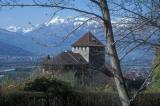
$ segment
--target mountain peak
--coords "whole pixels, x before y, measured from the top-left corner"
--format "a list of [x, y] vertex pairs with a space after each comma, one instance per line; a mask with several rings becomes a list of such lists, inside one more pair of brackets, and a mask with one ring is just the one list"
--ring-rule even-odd
[[61, 18], [58, 16], [53, 18], [44, 24], [47, 26], [55, 24], [60, 24], [65, 22], [65, 19]]

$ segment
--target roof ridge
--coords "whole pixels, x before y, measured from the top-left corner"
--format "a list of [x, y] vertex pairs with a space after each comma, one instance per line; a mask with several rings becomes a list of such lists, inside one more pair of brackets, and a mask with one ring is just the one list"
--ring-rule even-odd
[[[102, 42], [100, 40], [99, 42], [99, 38], [98, 40], [90, 31], [86, 33], [75, 42], [71, 45], [74, 46], [104, 46]], [[92, 41], [92, 38], [96, 39], [95, 40], [95, 42]]]

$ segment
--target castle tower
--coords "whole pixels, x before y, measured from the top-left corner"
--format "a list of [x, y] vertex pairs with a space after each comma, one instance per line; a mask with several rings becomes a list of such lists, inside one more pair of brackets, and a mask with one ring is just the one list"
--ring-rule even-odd
[[72, 52], [74, 53], [78, 53], [82, 55], [80, 56], [84, 56], [83, 57], [89, 64], [94, 65], [98, 67], [103, 65], [105, 62], [105, 47], [102, 42], [101, 42], [90, 32], [85, 33], [79, 40], [78, 40], [74, 43], [72, 45]]

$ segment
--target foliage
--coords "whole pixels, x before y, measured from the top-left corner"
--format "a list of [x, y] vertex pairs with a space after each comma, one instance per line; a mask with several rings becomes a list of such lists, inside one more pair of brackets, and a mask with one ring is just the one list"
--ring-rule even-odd
[[148, 92], [151, 93], [159, 93], [160, 91], [160, 81], [156, 81], [146, 90], [147, 94]]
[[0, 106], [32, 106], [34, 102], [29, 99], [33, 99], [32, 100], [36, 97], [38, 97], [42, 95], [43, 94], [39, 93], [34, 92], [36, 93], [32, 92], [33, 93], [26, 92], [28, 93], [24, 92], [15, 92], [11, 91], [13, 92], [1, 93], [0, 94]]
[[70, 85], [68, 83], [58, 80], [56, 80], [53, 76], [49, 76], [47, 77], [43, 76], [43, 77], [36, 78], [36, 79], [30, 82], [27, 82], [25, 85], [24, 90], [27, 91], [35, 91], [50, 92], [67, 92], [71, 90], [72, 89]]
[[109, 92], [111, 93], [112, 92], [114, 91], [112, 87], [108, 85], [107, 84], [104, 88], [104, 92], [110, 93]]
[[22, 91], [24, 86], [24, 81], [25, 83], [27, 79], [28, 81], [29, 76], [31, 75], [32, 69], [27, 68], [25, 69], [21, 68], [17, 68], [13, 71], [5, 72], [3, 72], [4, 76], [5, 77], [1, 78], [0, 83], [2, 87], [2, 91], [4, 92], [17, 91]]
[[137, 97], [132, 103], [133, 106], [159, 106], [160, 102], [160, 94], [158, 93], [143, 93], [145, 94], [141, 94], [137, 96]]
[[[115, 104], [119, 103], [118, 98], [118, 96], [114, 94], [111, 94], [95, 93], [74, 92], [74, 95], [69, 94], [69, 92], [66, 96], [64, 92], [62, 96], [62, 94], [52, 95], [46, 93], [34, 92], [13, 92], [11, 93], [4, 94], [0, 96], [0, 106], [50, 106], [54, 104], [54, 106], [104, 106], [108, 105], [111, 106], [115, 106]], [[117, 104], [116, 106], [118, 106]], [[115, 101], [116, 100], [118, 101]]]
[[74, 86], [75, 85], [74, 72], [72, 71], [65, 71], [63, 72], [56, 72], [54, 73], [54, 77], [57, 79], [71, 84], [71, 86]]
[[[160, 80], [160, 65], [157, 66], [159, 67], [156, 67], [152, 76], [152, 81], [154, 82], [158, 80]], [[160, 51], [158, 50], [157, 49], [156, 56], [156, 57], [154, 61], [154, 65], [155, 67], [158, 63], [159, 65], [160, 59]]]
[[126, 84], [128, 91], [132, 92], [133, 91], [138, 90], [144, 82], [146, 80], [142, 78], [140, 78], [133, 80], [134, 79], [130, 79], [126, 80]]
[[[49, 106], [55, 104], [54, 106], [121, 106], [120, 102], [118, 98], [118, 94], [95, 93], [91, 92], [90, 93], [74, 92], [74, 95], [70, 95], [68, 94], [63, 97], [60, 94], [56, 95], [48, 95], [47, 93], [33, 92], [8, 92], [10, 93], [0, 94], [0, 106]], [[132, 106], [159, 106], [160, 102], [160, 94], [148, 93], [144, 93], [146, 94], [142, 94], [138, 95], [136, 99], [132, 102]]]
[[156, 52], [156, 56], [154, 62], [154, 66], [158, 65], [154, 70], [153, 75], [152, 73], [151, 87], [147, 90], [150, 92], [160, 92], [160, 64], [159, 66], [160, 58], [160, 53], [159, 48]]
[[2, 80], [4, 80], [1, 84], [2, 87], [1, 88], [3, 92], [16, 91], [22, 91], [24, 86], [24, 80], [20, 79], [22, 80], [18, 79], [20, 80], [14, 80], [7, 76], [4, 76], [6, 77]]

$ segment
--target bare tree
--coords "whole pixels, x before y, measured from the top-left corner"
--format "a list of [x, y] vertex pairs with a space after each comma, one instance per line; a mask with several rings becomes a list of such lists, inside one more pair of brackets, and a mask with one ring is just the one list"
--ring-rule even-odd
[[[115, 42], [120, 42], [122, 41], [127, 42], [130, 44], [135, 43], [136, 45], [127, 52], [126, 53], [122, 58], [122, 59], [131, 52], [135, 49], [141, 46], [147, 46], [148, 49], [152, 49], [159, 48], [160, 46], [159, 42], [160, 36], [160, 1], [158, 0], [135, 0], [131, 1], [125, 0], [121, 0], [121, 2], [117, 3], [113, 1], [111, 1], [112, 4], [118, 8], [118, 10], [111, 12], [117, 16], [120, 16], [126, 19], [128, 19], [126, 23], [120, 24], [123, 25], [123, 28], [121, 28], [121, 31], [123, 31], [123, 37], [117, 41]], [[140, 92], [144, 90], [148, 85], [148, 81], [149, 82], [156, 67], [159, 66], [159, 61], [151, 70], [149, 74], [142, 85], [141, 86], [133, 96], [130, 100], [131, 101], [133, 101]], [[126, 13], [124, 14], [117, 14], [117, 12], [120, 13]], [[124, 26], [127, 24], [127, 28]], [[125, 30], [124, 28], [125, 27]]]

